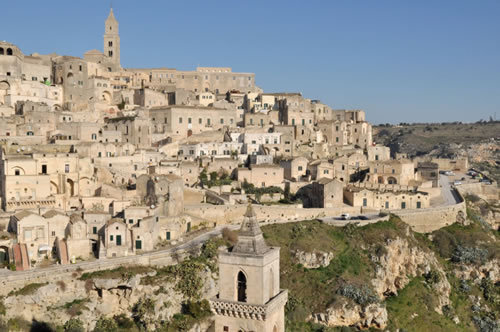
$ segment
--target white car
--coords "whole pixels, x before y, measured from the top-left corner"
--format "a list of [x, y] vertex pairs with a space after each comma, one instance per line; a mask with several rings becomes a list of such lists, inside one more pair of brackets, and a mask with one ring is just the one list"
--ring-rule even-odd
[[452, 183], [455, 185], [455, 186], [463, 184], [462, 183], [462, 182], [457, 180]]
[[344, 220], [350, 220], [351, 216], [347, 213], [343, 213], [345, 214], [341, 214], [341, 219]]

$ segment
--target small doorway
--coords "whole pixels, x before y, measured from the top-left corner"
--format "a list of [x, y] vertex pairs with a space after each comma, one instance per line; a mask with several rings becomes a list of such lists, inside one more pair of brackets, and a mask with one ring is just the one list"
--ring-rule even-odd
[[171, 233], [172, 232], [168, 231], [166, 233], [166, 240], [171, 240]]
[[136, 240], [136, 250], [141, 250], [142, 248], [142, 241], [140, 240]]
[[122, 242], [121, 237], [121, 235], [116, 235], [116, 244], [117, 246], [121, 246]]

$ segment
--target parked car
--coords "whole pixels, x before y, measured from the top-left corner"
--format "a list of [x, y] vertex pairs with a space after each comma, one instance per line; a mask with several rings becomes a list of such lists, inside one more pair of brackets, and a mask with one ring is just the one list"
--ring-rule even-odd
[[341, 219], [344, 220], [350, 220], [351, 218], [351, 216], [347, 213], [343, 213], [345, 214], [341, 214]]
[[369, 220], [369, 218], [367, 216], [361, 215], [357, 217], [361, 220]]
[[462, 182], [457, 180], [456, 179], [453, 183], [455, 186], [463, 184], [462, 183]]

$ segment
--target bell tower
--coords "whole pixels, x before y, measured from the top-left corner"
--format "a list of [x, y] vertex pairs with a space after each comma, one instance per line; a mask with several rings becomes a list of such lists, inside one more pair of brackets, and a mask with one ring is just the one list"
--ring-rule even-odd
[[109, 15], [105, 23], [104, 46], [103, 50], [105, 55], [108, 59], [112, 71], [116, 71], [121, 68], [120, 61], [120, 45], [119, 26], [118, 22], [115, 17], [111, 7]]
[[210, 301], [212, 311], [215, 315], [215, 332], [285, 332], [284, 307], [288, 299], [288, 291], [279, 289], [279, 248], [268, 247], [264, 239], [253, 208], [249, 205], [245, 214], [243, 222], [238, 236], [238, 240], [232, 250], [219, 253], [219, 295]]

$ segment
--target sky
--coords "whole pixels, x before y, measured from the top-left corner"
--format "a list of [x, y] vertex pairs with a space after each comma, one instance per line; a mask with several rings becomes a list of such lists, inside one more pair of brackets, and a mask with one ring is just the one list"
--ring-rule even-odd
[[[112, 6], [120, 27], [122, 68], [167, 67], [193, 71], [198, 66], [217, 66], [232, 67], [234, 72], [255, 72], [257, 85], [267, 92], [300, 92], [307, 98], [318, 99], [336, 109], [364, 109], [371, 123], [477, 121], [491, 116], [500, 119], [500, 0], [425, 0], [321, 1], [271, 0], [263, 1], [217, 0], [213, 1], [113, 0]], [[103, 48], [104, 22], [108, 15], [111, 1], [97, 0], [74, 1], [60, 0], [3, 1], [0, 39], [16, 44], [26, 54], [37, 52], [43, 54], [54, 53], [83, 57], [84, 51]]]

